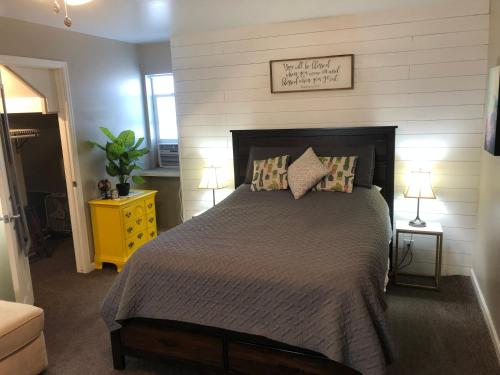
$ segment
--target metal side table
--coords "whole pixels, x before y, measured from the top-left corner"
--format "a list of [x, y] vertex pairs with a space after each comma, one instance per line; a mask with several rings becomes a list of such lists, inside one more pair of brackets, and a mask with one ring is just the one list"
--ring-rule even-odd
[[[441, 273], [442, 257], [443, 235], [443, 230], [441, 224], [436, 222], [428, 222], [426, 227], [414, 227], [409, 225], [407, 221], [397, 221], [396, 226], [395, 261], [394, 268], [394, 281], [395, 285], [413, 287], [436, 290], [439, 290], [439, 284]], [[429, 235], [436, 237], [436, 251], [435, 264], [434, 285], [428, 285], [405, 282], [398, 281], [398, 271], [399, 240], [400, 234]], [[410, 276], [418, 276], [416, 275], [407, 275]]]

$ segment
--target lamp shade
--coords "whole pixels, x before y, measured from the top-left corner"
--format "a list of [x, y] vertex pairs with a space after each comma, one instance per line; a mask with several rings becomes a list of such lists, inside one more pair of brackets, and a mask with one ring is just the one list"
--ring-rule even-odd
[[430, 172], [418, 171], [411, 172], [410, 181], [403, 195], [407, 198], [418, 198], [435, 199], [436, 197], [434, 193], [431, 185]]
[[220, 189], [226, 186], [221, 182], [220, 171], [221, 168], [212, 166], [210, 167], [204, 167], [203, 172], [202, 178], [198, 187], [201, 189]]

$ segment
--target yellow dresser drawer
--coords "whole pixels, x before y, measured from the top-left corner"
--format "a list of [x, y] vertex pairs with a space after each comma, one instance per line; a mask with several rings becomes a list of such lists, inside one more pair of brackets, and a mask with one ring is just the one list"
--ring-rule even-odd
[[[122, 212], [123, 218], [125, 222], [131, 221], [137, 218], [144, 216], [146, 213], [144, 201], [143, 201], [132, 204], [126, 207], [122, 208]], [[154, 199], [153, 197], [153, 201], [154, 203]]]
[[145, 200], [146, 208], [146, 212], [148, 215], [152, 213], [155, 213], [155, 205], [154, 196], [153, 198], [149, 198]]
[[130, 237], [134, 235], [145, 228], [147, 224], [146, 216], [141, 216], [143, 217], [138, 217], [126, 223], [125, 222], [125, 227], [126, 237]]
[[146, 216], [142, 216], [133, 220], [134, 224], [137, 226], [142, 228], [143, 227], [147, 226], [147, 223]]
[[126, 240], [127, 257], [131, 255], [143, 245], [147, 242], [149, 241], [148, 236], [147, 230], [143, 230], [128, 238]]
[[156, 217], [155, 213], [151, 213], [147, 215], [147, 221], [146, 219], [147, 225], [147, 227], [152, 227], [156, 228]]
[[93, 200], [89, 202], [91, 210], [95, 257], [94, 262], [97, 269], [102, 268], [102, 263], [112, 263], [116, 265], [118, 271], [120, 271], [131, 255], [142, 246], [157, 236], [156, 225], [155, 199], [156, 191], [146, 190], [133, 190], [128, 197], [115, 200]]
[[156, 238], [157, 236], [157, 232], [156, 228], [147, 228], [146, 232], [149, 237], [149, 240], [152, 240]]
[[140, 242], [136, 241], [134, 237], [133, 237], [126, 239], [126, 245], [125, 243], [126, 249], [126, 253], [128, 258], [131, 254], [132, 254], [138, 249], [139, 243]]

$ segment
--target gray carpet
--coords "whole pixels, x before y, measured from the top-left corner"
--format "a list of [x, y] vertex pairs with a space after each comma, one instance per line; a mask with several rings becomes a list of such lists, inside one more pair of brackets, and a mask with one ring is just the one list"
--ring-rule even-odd
[[[450, 374], [472, 374], [476, 375], [499, 374], [500, 370], [493, 347], [469, 278], [456, 276], [443, 278], [441, 292], [394, 287], [388, 291], [388, 317], [399, 351], [399, 356], [396, 362], [389, 366], [388, 374]], [[75, 273], [74, 258], [71, 239], [55, 243], [53, 257], [42, 259], [31, 265], [36, 304], [45, 310], [45, 332], [49, 361], [48, 374], [151, 374], [194, 375], [192, 371], [128, 358], [125, 372], [113, 371], [108, 333], [99, 315], [99, 305], [116, 275], [116, 271], [112, 267], [86, 274]]]

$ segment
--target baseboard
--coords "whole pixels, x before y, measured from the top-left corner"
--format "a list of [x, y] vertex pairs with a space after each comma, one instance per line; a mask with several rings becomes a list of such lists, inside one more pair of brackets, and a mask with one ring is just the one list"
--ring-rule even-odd
[[497, 358], [500, 364], [500, 339], [491, 316], [490, 312], [485, 299], [478, 282], [477, 278], [475, 274], [474, 269], [471, 268], [471, 277], [474, 288], [485, 320], [496, 352]]
[[96, 269], [95, 267], [95, 263], [92, 261], [93, 262], [89, 263], [88, 267], [87, 267], [83, 270], [82, 271], [78, 271], [78, 272], [83, 273], [89, 273], [95, 270]]

